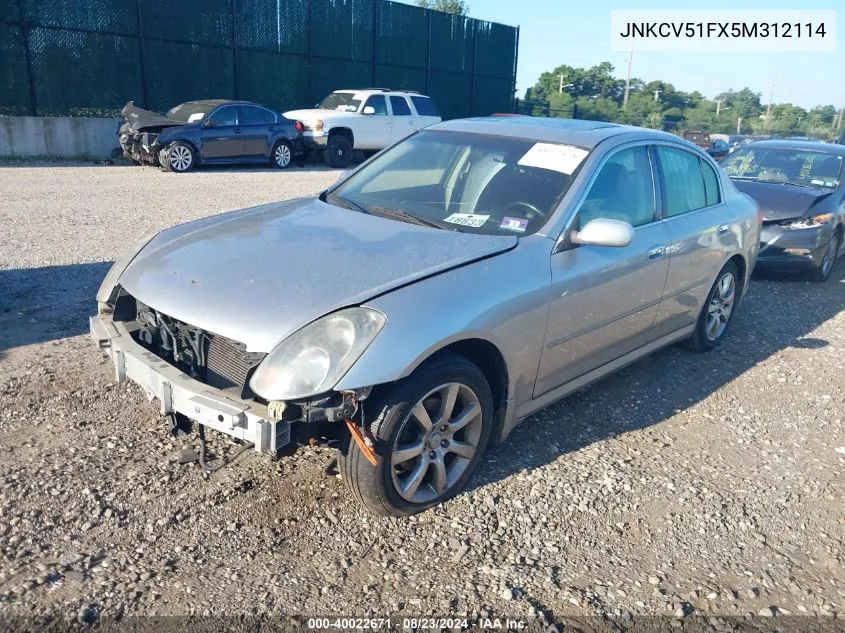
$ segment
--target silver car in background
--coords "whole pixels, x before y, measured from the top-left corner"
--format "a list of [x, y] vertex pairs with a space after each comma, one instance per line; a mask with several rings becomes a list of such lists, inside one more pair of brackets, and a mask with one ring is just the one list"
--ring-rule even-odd
[[444, 122], [430, 127], [383, 151], [316, 197], [282, 202], [202, 219], [162, 231], [115, 264], [100, 287], [98, 315], [91, 318], [91, 334], [113, 361], [117, 380], [133, 380], [160, 406], [173, 431], [199, 429], [203, 454], [205, 427], [222, 432], [259, 451], [274, 451], [311, 437], [341, 440], [340, 469], [353, 494], [375, 513], [403, 515], [425, 510], [462, 489], [489, 444], [505, 439], [518, 421], [574, 391], [662, 347], [684, 340], [701, 352], [721, 343], [754, 268], [761, 231], [757, 205], [734, 187], [708, 155], [674, 135], [593, 121], [497, 117]]

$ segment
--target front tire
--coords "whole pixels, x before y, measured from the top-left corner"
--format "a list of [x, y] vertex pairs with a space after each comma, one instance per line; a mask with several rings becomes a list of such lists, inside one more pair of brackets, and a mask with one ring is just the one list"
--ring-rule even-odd
[[292, 147], [286, 140], [280, 140], [275, 143], [271, 154], [273, 166], [279, 169], [284, 169], [290, 166], [293, 156]]
[[820, 283], [826, 281], [829, 277], [834, 267], [842, 238], [837, 230], [831, 238], [820, 265], [812, 270], [811, 275], [812, 282]]
[[737, 305], [740, 285], [737, 265], [732, 261], [728, 261], [720, 272], [706, 299], [698, 320], [695, 331], [688, 341], [691, 348], [699, 352], [710, 351], [719, 345], [723, 338]]
[[492, 432], [494, 405], [489, 385], [479, 368], [463, 357], [452, 354], [443, 354], [419, 367], [415, 372], [385, 392], [364, 403], [364, 411], [369, 414], [368, 428], [375, 441], [378, 464], [374, 467], [348, 436], [339, 459], [340, 471], [352, 493], [369, 511], [382, 516], [405, 516], [423, 511], [451, 498], [461, 490], [481, 459]]
[[335, 134], [329, 138], [326, 149], [324, 151], [324, 160], [329, 166], [342, 169], [348, 167], [352, 159], [353, 148], [351, 143], [347, 137], [341, 134]]
[[189, 171], [196, 165], [196, 155], [194, 149], [188, 144], [180, 141], [176, 141], [170, 145], [160, 158], [161, 165], [167, 171], [182, 173]]

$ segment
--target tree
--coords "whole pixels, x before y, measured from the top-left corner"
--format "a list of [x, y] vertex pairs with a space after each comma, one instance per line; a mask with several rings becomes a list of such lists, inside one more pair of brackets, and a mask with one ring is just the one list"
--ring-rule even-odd
[[469, 12], [469, 7], [465, 1], [461, 0], [416, 0], [416, 4], [420, 7], [439, 11], [455, 15], [467, 16]]

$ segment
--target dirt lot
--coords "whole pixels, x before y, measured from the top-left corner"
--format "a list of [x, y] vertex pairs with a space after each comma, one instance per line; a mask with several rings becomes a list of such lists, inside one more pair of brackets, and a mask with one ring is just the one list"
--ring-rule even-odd
[[207, 478], [196, 465], [178, 465], [174, 460], [190, 441], [167, 439], [162, 421], [134, 385], [113, 385], [110, 369], [86, 336], [86, 318], [94, 309], [94, 293], [110, 262], [147, 232], [203, 215], [318, 191], [338, 176], [319, 167], [272, 170], [219, 170], [181, 175], [127, 167], [0, 167], [0, 577], [0, 614], [64, 614], [82, 619], [121, 614], [254, 613], [472, 615], [490, 614], [621, 617], [642, 614], [667, 616], [834, 615], [845, 613], [845, 429], [845, 261], [825, 285], [783, 278], [755, 280], [721, 348], [702, 356], [672, 347], [532, 417], [489, 456], [465, 493], [443, 507], [406, 520], [376, 520], [357, 509], [332, 469], [333, 451], [311, 447], [276, 462], [251, 452], [231, 467]]

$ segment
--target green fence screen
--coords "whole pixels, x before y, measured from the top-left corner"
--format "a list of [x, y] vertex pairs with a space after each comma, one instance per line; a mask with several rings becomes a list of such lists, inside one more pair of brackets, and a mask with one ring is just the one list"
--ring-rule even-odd
[[311, 106], [334, 89], [375, 87], [414, 90], [431, 95], [438, 103], [445, 119], [512, 111], [519, 35], [516, 28], [383, 0], [0, 0], [0, 115], [81, 116], [116, 116], [127, 101], [160, 112], [189, 99], [234, 98], [258, 102], [280, 111]]

